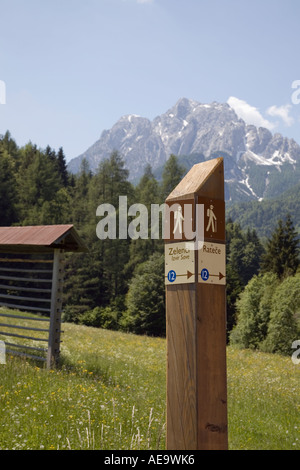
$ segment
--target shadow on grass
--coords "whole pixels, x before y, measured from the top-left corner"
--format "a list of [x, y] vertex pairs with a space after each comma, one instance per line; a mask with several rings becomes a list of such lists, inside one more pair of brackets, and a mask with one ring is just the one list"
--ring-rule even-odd
[[99, 361], [95, 361], [91, 360], [91, 364], [87, 361], [79, 361], [75, 362], [66, 356], [61, 354], [59, 361], [56, 367], [56, 369], [60, 370], [67, 373], [71, 373], [76, 375], [80, 378], [84, 378], [93, 381], [97, 380], [102, 382], [106, 385], [112, 386], [116, 386], [117, 382], [117, 378], [112, 376], [109, 366], [104, 366], [103, 364], [99, 364]]

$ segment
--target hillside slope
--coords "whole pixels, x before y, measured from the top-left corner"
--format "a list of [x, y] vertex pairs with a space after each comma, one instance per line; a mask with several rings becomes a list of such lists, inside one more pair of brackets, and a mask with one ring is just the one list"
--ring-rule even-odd
[[[166, 340], [159, 338], [151, 338], [65, 323], [62, 347], [63, 366], [51, 372], [42, 369], [39, 363], [31, 363], [21, 359], [8, 357], [7, 364], [1, 366], [1, 378], [0, 397], [1, 405], [0, 426], [1, 430], [0, 449], [73, 450], [106, 450], [165, 449], [166, 365]], [[290, 358], [227, 347], [229, 446], [230, 450], [247, 449], [275, 449], [300, 450], [299, 432], [300, 426], [298, 389], [300, 378], [300, 366], [293, 364]]]
[[274, 230], [279, 219], [285, 220], [287, 213], [291, 215], [296, 230], [300, 235], [300, 183], [297, 184], [279, 196], [268, 200], [245, 202], [227, 206], [226, 213], [227, 218], [231, 218], [234, 222], [238, 222], [243, 230], [251, 229], [255, 229], [257, 233], [260, 237], [269, 237]]

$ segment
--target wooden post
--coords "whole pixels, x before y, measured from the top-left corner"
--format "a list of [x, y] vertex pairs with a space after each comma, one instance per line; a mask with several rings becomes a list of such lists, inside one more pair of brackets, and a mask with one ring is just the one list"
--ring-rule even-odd
[[61, 320], [62, 302], [63, 275], [62, 262], [62, 250], [58, 249], [54, 250], [53, 268], [52, 281], [51, 304], [50, 322], [49, 333], [47, 359], [47, 367], [51, 368], [55, 366], [59, 357], [60, 347]]
[[[166, 203], [170, 205], [175, 203], [181, 206], [180, 213], [183, 213], [184, 203], [193, 201], [193, 214], [194, 220], [199, 213], [203, 215], [202, 225], [204, 240], [203, 246], [194, 245], [197, 250], [191, 250], [186, 242], [175, 240], [171, 233], [165, 244], [166, 266], [165, 272], [166, 286], [167, 356], [167, 450], [223, 450], [228, 448], [227, 427], [226, 335], [225, 209], [224, 196], [224, 177], [223, 158], [218, 158], [194, 166], [167, 198]], [[200, 225], [193, 220], [194, 229]], [[171, 221], [169, 226], [174, 227], [175, 223]], [[203, 209], [197, 212], [197, 205]]]

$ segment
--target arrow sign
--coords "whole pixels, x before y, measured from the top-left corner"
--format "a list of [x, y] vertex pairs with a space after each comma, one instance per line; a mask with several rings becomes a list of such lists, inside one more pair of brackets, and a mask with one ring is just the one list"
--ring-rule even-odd
[[186, 274], [181, 274], [177, 275], [177, 277], [184, 276], [186, 276], [188, 280], [192, 275], [193, 277], [194, 273], [191, 273], [188, 269]]
[[188, 271], [187, 272], [187, 279], [188, 279], [192, 276], [195, 274]]
[[212, 274], [209, 275], [212, 277], [218, 277], [219, 279], [220, 280], [224, 278], [226, 276], [224, 275], [223, 275], [220, 271], [218, 275]]

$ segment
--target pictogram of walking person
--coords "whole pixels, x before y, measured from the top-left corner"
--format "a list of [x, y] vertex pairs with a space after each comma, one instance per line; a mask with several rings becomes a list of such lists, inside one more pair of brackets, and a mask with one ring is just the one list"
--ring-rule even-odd
[[209, 231], [210, 228], [210, 226], [213, 233], [217, 231], [217, 219], [213, 211], [214, 207], [213, 204], [212, 206], [211, 204], [209, 209], [207, 209], [207, 216], [209, 219], [206, 231]]
[[180, 205], [175, 213], [174, 211], [174, 218], [175, 224], [173, 232], [174, 235], [177, 230], [179, 232], [181, 236], [183, 232], [182, 226], [184, 219], [183, 215], [182, 214], [182, 208]]

